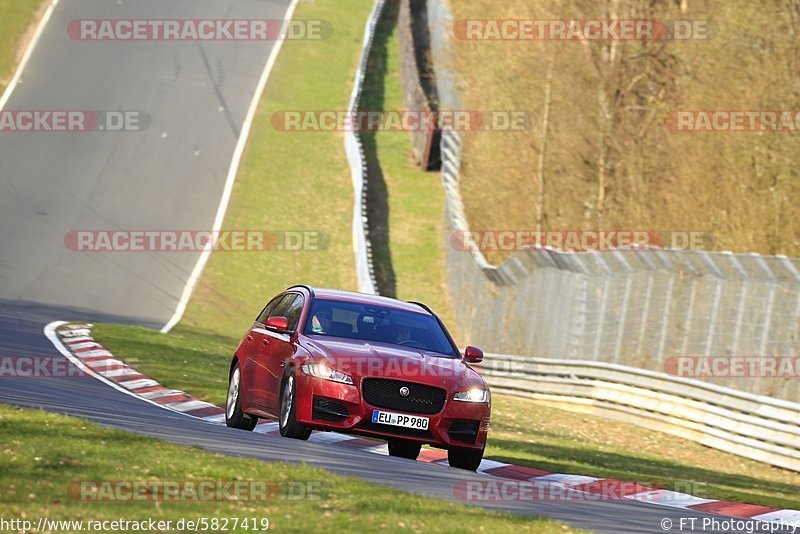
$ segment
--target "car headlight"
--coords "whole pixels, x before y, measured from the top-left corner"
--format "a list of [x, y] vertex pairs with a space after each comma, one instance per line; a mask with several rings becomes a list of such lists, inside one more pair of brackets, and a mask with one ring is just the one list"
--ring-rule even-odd
[[341, 383], [353, 385], [353, 381], [351, 376], [338, 370], [332, 369], [324, 363], [306, 363], [301, 366], [301, 368], [304, 374]]
[[475, 388], [465, 391], [456, 392], [452, 400], [459, 401], [481, 403], [488, 401], [489, 395], [488, 389], [478, 388]]

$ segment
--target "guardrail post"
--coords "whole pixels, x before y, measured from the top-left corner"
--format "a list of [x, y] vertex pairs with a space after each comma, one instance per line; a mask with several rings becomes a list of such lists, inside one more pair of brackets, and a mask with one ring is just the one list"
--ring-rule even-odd
[[616, 250], [612, 252], [622, 265], [624, 271], [622, 275], [625, 279], [623, 295], [621, 305], [621, 309], [619, 313], [619, 324], [615, 341], [613, 362], [617, 363], [619, 362], [623, 338], [627, 316], [628, 306], [632, 281], [632, 274], [633, 270], [625, 259], [620, 251]]
[[[795, 288], [796, 295], [795, 304], [793, 311], [789, 318], [790, 324], [795, 325], [794, 333], [790, 339], [794, 339], [796, 341], [800, 341], [800, 273], [789, 258], [783, 255], [779, 255], [778, 257], [785, 268], [792, 276], [796, 285]], [[793, 352], [790, 345], [784, 353], [789, 354]]]
[[713, 295], [710, 307], [710, 314], [704, 351], [704, 355], [711, 356], [712, 354], [713, 341], [716, 329], [718, 316], [723, 274], [719, 268], [712, 260], [707, 251], [697, 251], [714, 273], [714, 282]]
[[729, 252], [723, 253], [728, 257], [731, 264], [738, 274], [740, 279], [737, 309], [732, 335], [732, 339], [730, 351], [730, 355], [739, 355], [739, 342], [743, 320], [748, 287], [748, 276], [746, 270], [742, 267], [741, 263], [736, 256]]
[[760, 255], [753, 253], [752, 255], [758, 264], [763, 270], [769, 280], [767, 294], [767, 299], [763, 315], [763, 321], [760, 330], [761, 333], [758, 345], [758, 356], [767, 356], [767, 344], [772, 321], [772, 315], [774, 307], [775, 285], [777, 280], [769, 267]]
[[656, 360], [655, 364], [657, 368], [663, 367], [665, 349], [674, 289], [674, 281], [677, 274], [674, 265], [664, 251], [653, 251], [653, 253], [665, 268], [667, 275], [667, 285], [664, 291], [664, 302], [662, 310], [661, 328], [657, 339], [658, 345], [656, 352]]
[[690, 273], [688, 273], [690, 280], [689, 296], [687, 300], [686, 311], [684, 317], [684, 321], [681, 336], [680, 355], [682, 356], [687, 355], [688, 345], [690, 336], [690, 332], [695, 305], [695, 301], [697, 290], [698, 277], [697, 274], [691, 266], [686, 262], [683, 263], [689, 267]]
[[656, 274], [654, 264], [652, 260], [652, 250], [638, 250], [633, 252], [648, 269], [642, 273], [647, 277], [647, 284], [644, 297], [642, 311], [639, 323], [639, 329], [636, 344], [636, 356], [640, 358], [644, 355], [644, 342], [645, 334], [649, 321], [650, 309], [655, 281]]
[[572, 322], [572, 331], [569, 335], [570, 341], [567, 348], [567, 354], [572, 357], [580, 357], [586, 332], [587, 306], [587, 296], [590, 272], [585, 264], [579, 255], [573, 255], [572, 259], [577, 267], [576, 279], [575, 284], [577, 285], [575, 311], [575, 317]]
[[597, 329], [595, 337], [593, 356], [594, 354], [594, 360], [601, 360], [601, 343], [605, 320], [608, 297], [610, 290], [611, 272], [606, 262], [599, 253], [593, 253], [592, 257], [604, 272], [602, 287], [600, 307], [597, 314]]

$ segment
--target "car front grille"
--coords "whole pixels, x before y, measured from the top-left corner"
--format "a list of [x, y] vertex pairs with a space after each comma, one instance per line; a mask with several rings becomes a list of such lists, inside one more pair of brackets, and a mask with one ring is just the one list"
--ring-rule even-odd
[[320, 421], [331, 422], [341, 422], [349, 416], [346, 404], [340, 401], [333, 399], [324, 397], [314, 396], [312, 407], [312, 419]]
[[[418, 414], [434, 414], [439, 412], [443, 409], [446, 398], [446, 390], [438, 387], [403, 381], [379, 378], [365, 378], [362, 383], [362, 394], [365, 401], [376, 407]], [[400, 392], [403, 387], [408, 388], [408, 396], [403, 396]]]

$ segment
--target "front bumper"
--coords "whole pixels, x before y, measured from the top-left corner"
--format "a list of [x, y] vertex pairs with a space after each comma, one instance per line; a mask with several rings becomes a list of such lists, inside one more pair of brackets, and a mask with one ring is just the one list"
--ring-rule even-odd
[[[361, 396], [360, 386], [338, 383], [297, 373], [297, 418], [300, 423], [314, 428], [377, 437], [384, 439], [398, 438], [422, 442], [436, 447], [447, 448], [459, 447], [480, 449], [484, 447], [488, 431], [491, 404], [452, 401], [453, 392], [448, 391], [443, 410], [434, 414], [420, 414], [369, 405]], [[375, 409], [429, 418], [429, 430], [411, 429], [382, 424], [372, 423], [372, 414]]]

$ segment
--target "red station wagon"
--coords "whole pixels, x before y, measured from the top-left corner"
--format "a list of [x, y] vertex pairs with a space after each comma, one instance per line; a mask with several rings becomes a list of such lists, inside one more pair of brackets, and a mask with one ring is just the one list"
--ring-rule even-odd
[[462, 356], [439, 317], [423, 304], [351, 292], [294, 286], [270, 300], [241, 341], [231, 362], [226, 407], [226, 425], [252, 431], [259, 418], [277, 419], [282, 436], [306, 440], [313, 430], [334, 431], [386, 439], [390, 455], [416, 460], [423, 443], [448, 450], [449, 465], [476, 471], [483, 457], [491, 410], [490, 392], [483, 378], [469, 366], [482, 360], [482, 350], [468, 345]]

